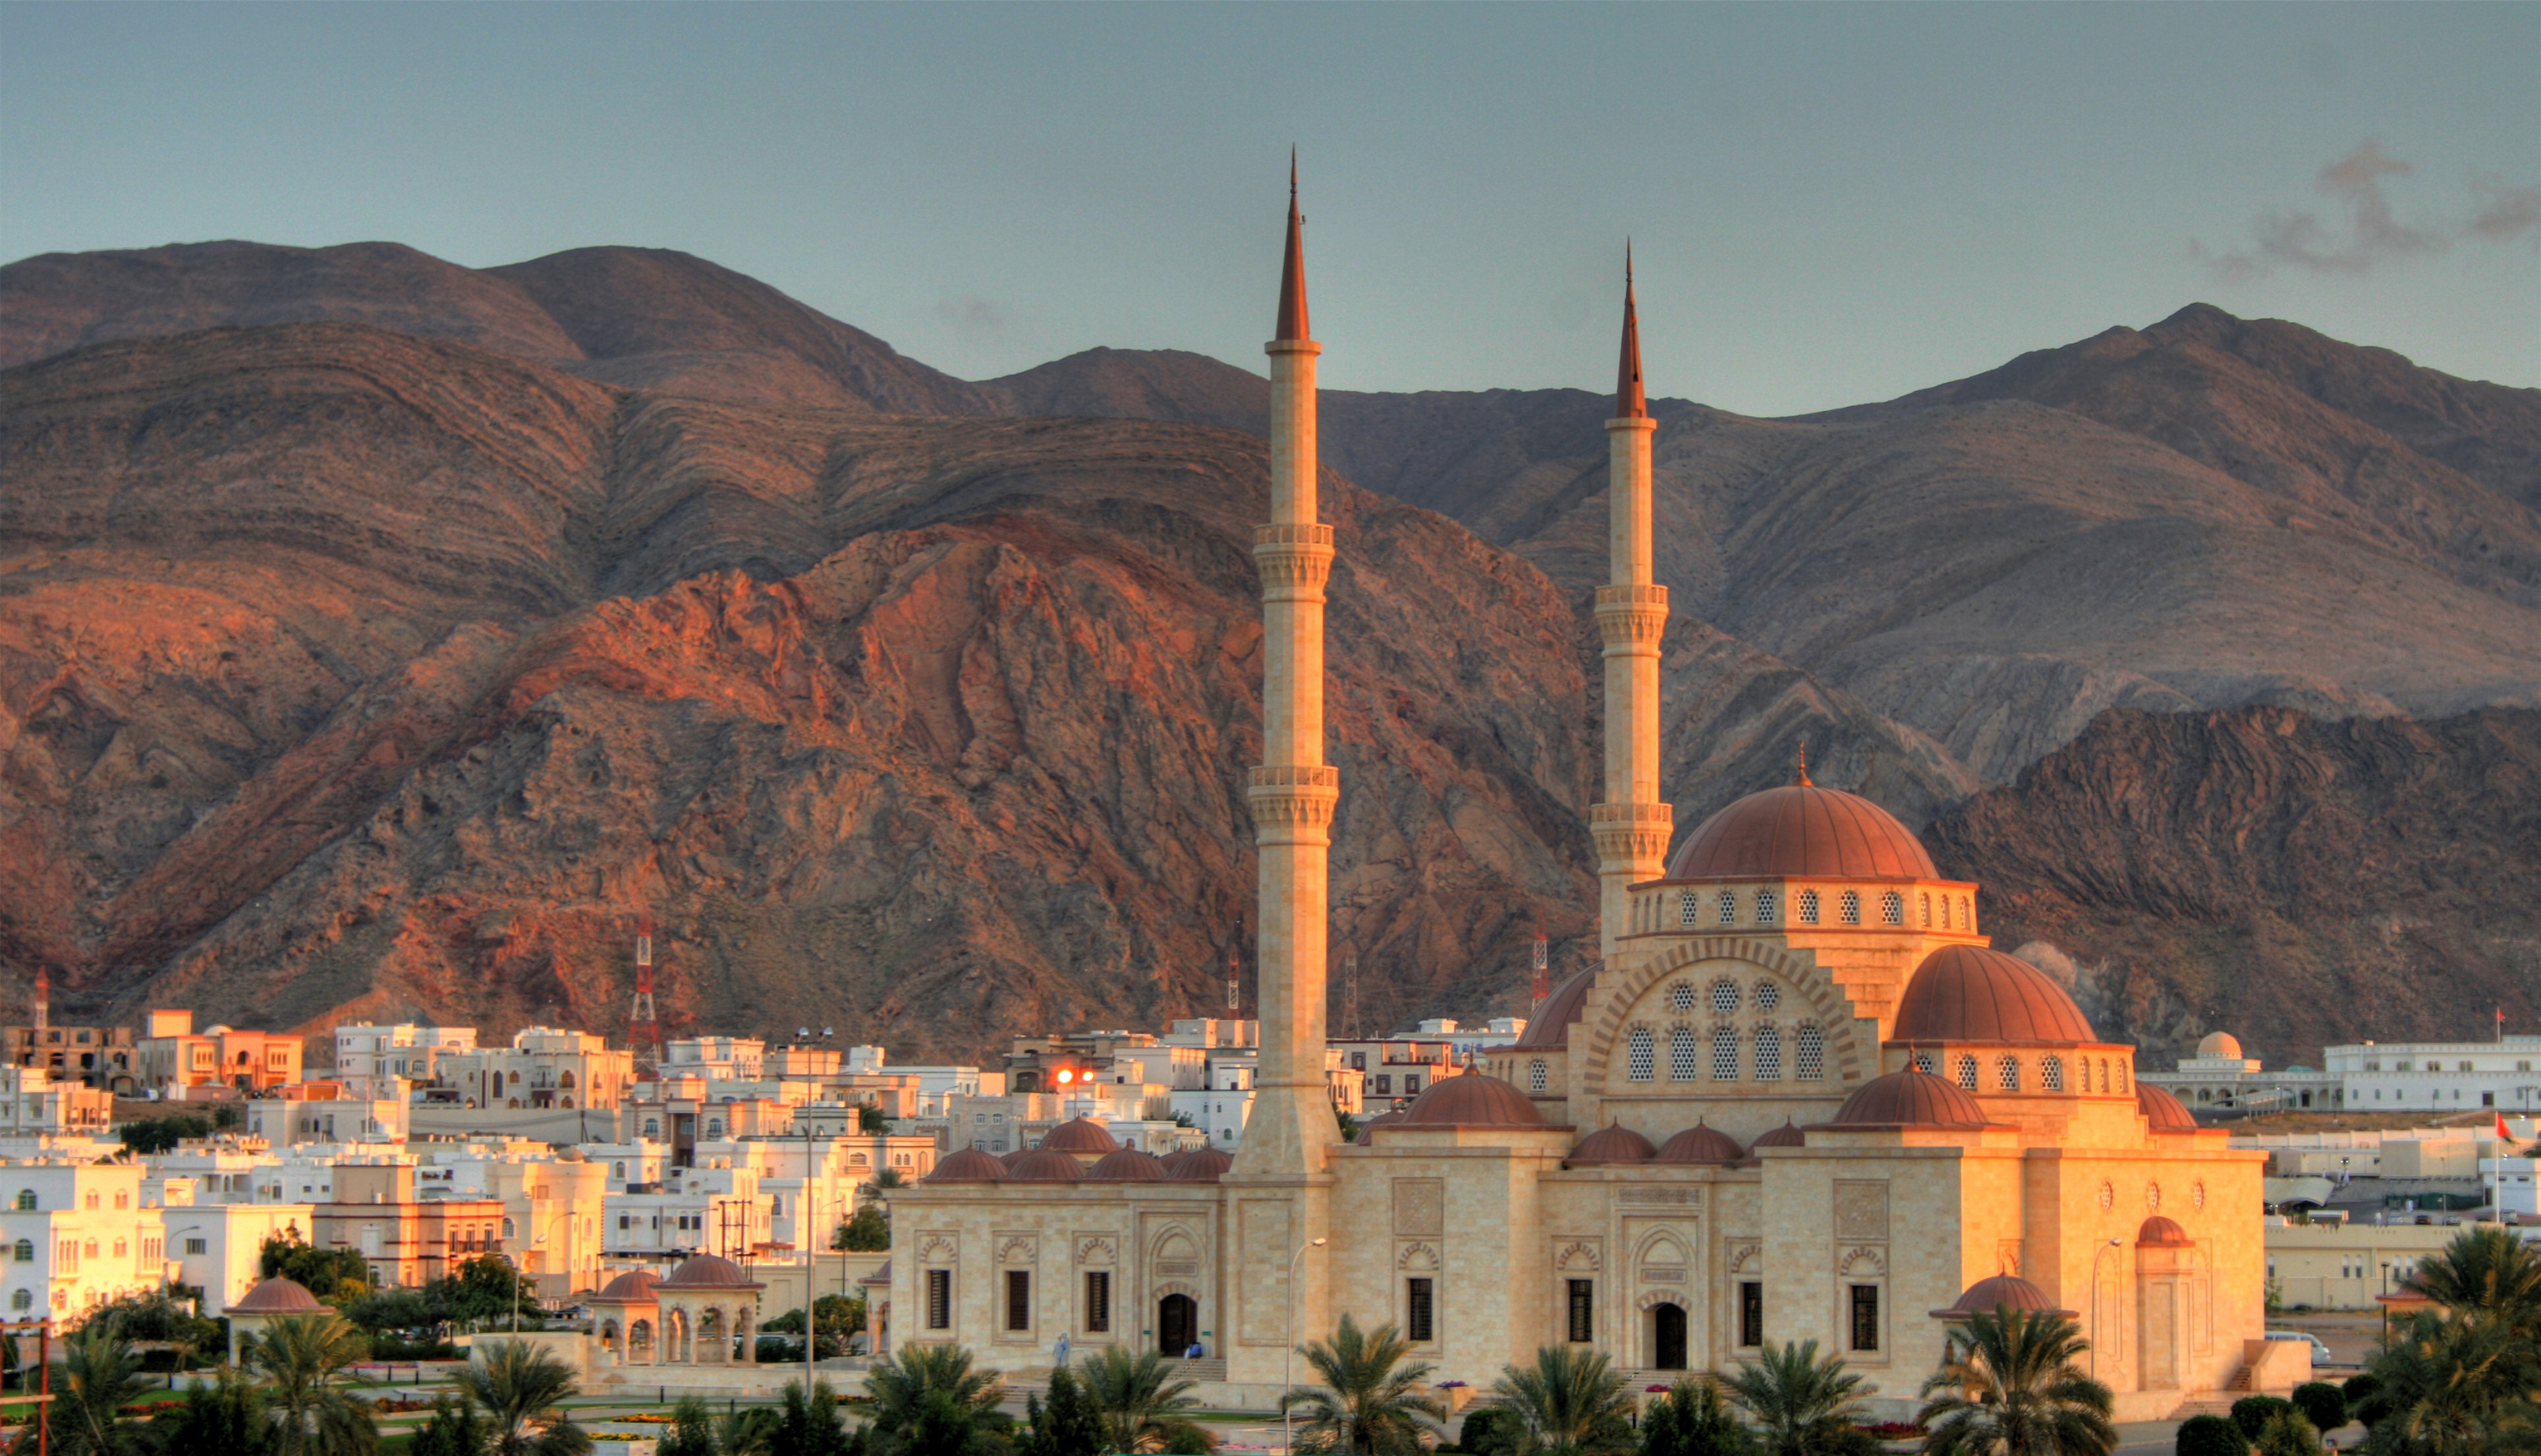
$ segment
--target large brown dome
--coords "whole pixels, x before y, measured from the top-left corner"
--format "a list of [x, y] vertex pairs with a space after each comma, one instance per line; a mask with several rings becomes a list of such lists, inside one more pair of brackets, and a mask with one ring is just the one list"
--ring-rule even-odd
[[1646, 1137], [1632, 1129], [1610, 1125], [1585, 1138], [1573, 1148], [1565, 1160], [1565, 1167], [1577, 1167], [1645, 1163], [1656, 1157], [1656, 1150]]
[[997, 1182], [1003, 1180], [1006, 1170], [1003, 1160], [973, 1145], [962, 1148], [943, 1159], [920, 1181], [929, 1184], [944, 1184], [966, 1182]]
[[1914, 834], [1885, 810], [1861, 796], [1803, 782], [1749, 794], [1711, 815], [1687, 837], [1666, 868], [1671, 880], [1758, 877], [1900, 878], [1940, 879], [1936, 866]]
[[290, 1278], [277, 1275], [263, 1279], [245, 1294], [237, 1304], [227, 1307], [226, 1314], [293, 1314], [323, 1311], [327, 1309], [305, 1286]]
[[1153, 1182], [1168, 1180], [1170, 1174], [1163, 1162], [1151, 1154], [1132, 1148], [1124, 1147], [1106, 1155], [1095, 1163], [1087, 1173], [1087, 1180], [1101, 1182]]
[[1829, 1126], [1836, 1128], [1970, 1128], [1988, 1126], [1990, 1121], [1974, 1098], [1950, 1082], [1927, 1073], [1909, 1069], [1882, 1075], [1862, 1085], [1847, 1099]]
[[732, 1261], [713, 1254], [695, 1254], [685, 1260], [671, 1274], [656, 1285], [657, 1289], [679, 1290], [704, 1288], [756, 1289], [763, 1287]]
[[1581, 1019], [1600, 962], [1566, 980], [1554, 989], [1522, 1035], [1513, 1045], [1514, 1050], [1566, 1047], [1570, 1027]]
[[1004, 1182], [1071, 1182], [1083, 1180], [1085, 1174], [1084, 1165], [1067, 1152], [1042, 1148], [1029, 1153], [1006, 1170]]
[[1510, 1083], [1485, 1074], [1470, 1073], [1437, 1080], [1412, 1103], [1398, 1127], [1545, 1127], [1542, 1115], [1524, 1093]]
[[1996, 1314], [2006, 1310], [2073, 1317], [2074, 1311], [2057, 1309], [2049, 1298], [2033, 1283], [2016, 1275], [1999, 1274], [1980, 1280], [1968, 1287], [1949, 1308], [1930, 1312], [1935, 1318], [1956, 1319], [1978, 1314]]
[[2044, 1044], [2090, 1044], [2098, 1039], [2071, 997], [2044, 973], [2011, 955], [1977, 946], [1951, 945], [1932, 952], [1920, 964], [1898, 1004], [1891, 1041], [1915, 1041]]
[[2136, 1242], [2141, 1247], [2173, 1248], [2194, 1247], [2195, 1241], [2188, 1236], [2180, 1224], [2166, 1216], [2156, 1214], [2148, 1217], [2141, 1224]]
[[2176, 1096], [2165, 1089], [2147, 1084], [2139, 1080], [2136, 1084], [2136, 1098], [2140, 1113], [2146, 1118], [2149, 1131], [2161, 1133], [2193, 1133], [2201, 1129], [2193, 1114]]
[[591, 1298], [594, 1302], [627, 1304], [650, 1303], [655, 1301], [655, 1288], [659, 1280], [650, 1272], [638, 1270], [619, 1274]]

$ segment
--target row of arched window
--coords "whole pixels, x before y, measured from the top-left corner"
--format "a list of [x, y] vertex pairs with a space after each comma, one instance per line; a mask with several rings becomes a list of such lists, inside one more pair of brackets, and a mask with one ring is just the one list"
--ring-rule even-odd
[[[2024, 1064], [2018, 1056], [2004, 1052], [1994, 1056], [1989, 1066], [1973, 1054], [1960, 1054], [1953, 1058], [1949, 1074], [1962, 1089], [1972, 1092], [1986, 1091], [2016, 1092], [2023, 1090]], [[2130, 1092], [2128, 1065], [2121, 1059], [2116, 1062], [2113, 1082], [2111, 1058], [2082, 1056], [2075, 1059], [2077, 1083], [2071, 1091]], [[2049, 1054], [2038, 1057], [2036, 1076], [2041, 1090], [2056, 1093], [2067, 1091], [2067, 1062], [2061, 1055]], [[1914, 1055], [1915, 1068], [1929, 1074], [1941, 1075], [1940, 1055], [1921, 1050]]]
[[[1777, 1081], [1787, 1075], [1799, 1080], [1823, 1080], [1825, 1065], [1825, 1033], [1816, 1023], [1803, 1023], [1787, 1032], [1774, 1025], [1759, 1026], [1744, 1035], [1734, 1026], [1714, 1026], [1706, 1033], [1690, 1026], [1677, 1025], [1667, 1030], [1668, 1080], [1729, 1082], [1742, 1080]], [[1658, 1032], [1647, 1025], [1630, 1027], [1626, 1041], [1626, 1071], [1630, 1082], [1652, 1082], [1658, 1079]], [[1534, 1090], [1542, 1063], [1530, 1067], [1530, 1090]]]
[[[1737, 892], [1724, 887], [1706, 900], [1705, 893], [1691, 890], [1679, 893], [1678, 924], [1689, 929], [1707, 924], [1729, 926], [1741, 923], [1741, 903]], [[1922, 891], [1916, 893], [1916, 917], [1919, 927], [1967, 930], [1974, 928], [1969, 896]], [[1850, 926], [1861, 926], [1869, 910], [1860, 891], [1846, 889], [1834, 895], [1832, 922]], [[1794, 900], [1792, 922], [1803, 926], [1825, 923], [1830, 912], [1822, 893], [1813, 888], [1800, 890]], [[1908, 919], [1908, 903], [1904, 892], [1892, 890], [1879, 894], [1875, 910], [1877, 924], [1904, 928]], [[1770, 926], [1779, 923], [1779, 904], [1776, 890], [1767, 887], [1753, 892], [1751, 925]]]

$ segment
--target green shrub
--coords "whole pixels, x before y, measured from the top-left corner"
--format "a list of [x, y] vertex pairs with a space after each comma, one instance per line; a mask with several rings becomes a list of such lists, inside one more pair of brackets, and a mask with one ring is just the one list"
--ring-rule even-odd
[[2176, 1433], [2175, 1456], [2249, 1456], [2251, 1442], [2231, 1420], [2212, 1415], [2198, 1415], [2183, 1422]]
[[2291, 1402], [2320, 1432], [2334, 1431], [2348, 1422], [2348, 1398], [2337, 1385], [2323, 1381], [2314, 1381], [2297, 1386], [2291, 1393]]
[[1176, 1423], [1164, 1447], [1165, 1456], [1213, 1456], [1215, 1442], [1205, 1428], [1195, 1423], [1186, 1421]]
[[2382, 1383], [2378, 1377], [2367, 1371], [2348, 1378], [2341, 1387], [2351, 1420], [2370, 1424], [2380, 1417], [2375, 1399], [2381, 1390]]
[[2255, 1440], [2271, 1419], [2279, 1413], [2294, 1409], [2290, 1402], [2279, 1397], [2252, 1395], [2235, 1401], [2230, 1409], [2230, 1420], [2247, 1439]]

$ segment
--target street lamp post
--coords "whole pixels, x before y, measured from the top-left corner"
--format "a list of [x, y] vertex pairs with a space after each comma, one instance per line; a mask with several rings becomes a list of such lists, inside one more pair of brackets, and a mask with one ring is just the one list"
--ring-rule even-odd
[[1303, 1257], [1309, 1250], [1325, 1246], [1329, 1240], [1318, 1236], [1301, 1245], [1292, 1257], [1288, 1277], [1286, 1320], [1286, 1347], [1283, 1350], [1283, 1372], [1281, 1406], [1283, 1428], [1283, 1452], [1293, 1456], [1293, 1419], [1287, 1397], [1292, 1391], [1292, 1365], [1294, 1350], [1294, 1323], [1297, 1298], [1297, 1284]]

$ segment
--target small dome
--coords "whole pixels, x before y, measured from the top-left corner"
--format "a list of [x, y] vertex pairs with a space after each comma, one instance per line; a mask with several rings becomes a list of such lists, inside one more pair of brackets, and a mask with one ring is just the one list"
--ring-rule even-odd
[[1212, 1146], [1202, 1146], [1178, 1154], [1178, 1162], [1171, 1172], [1171, 1181], [1214, 1182], [1233, 1166], [1233, 1156]]
[[264, 1279], [249, 1290], [238, 1303], [227, 1307], [226, 1313], [278, 1315], [323, 1312], [326, 1308], [305, 1286], [287, 1277], [276, 1276]]
[[928, 1184], [997, 1182], [1002, 1180], [1006, 1171], [1005, 1165], [1000, 1159], [981, 1150], [975, 1145], [962, 1148], [939, 1162], [920, 1182]]
[[595, 1302], [623, 1304], [650, 1303], [655, 1301], [654, 1289], [658, 1281], [655, 1275], [645, 1271], [633, 1271], [617, 1275], [592, 1297]]
[[1398, 1124], [1404, 1120], [1404, 1114], [1400, 1111], [1390, 1111], [1359, 1123], [1350, 1141], [1356, 1145], [1372, 1145], [1373, 1139], [1371, 1129], [1377, 1127]]
[[1119, 1149], [1122, 1145], [1103, 1125], [1088, 1118], [1081, 1117], [1053, 1127], [1041, 1143], [1041, 1149], [1072, 1153], [1105, 1154]]
[[1787, 1118], [1781, 1127], [1771, 1130], [1759, 1137], [1750, 1150], [1768, 1147], [1805, 1146], [1805, 1133]]
[[2193, 1247], [2194, 1242], [2177, 1222], [2165, 1216], [2155, 1214], [2147, 1218], [2141, 1224], [2136, 1242], [2141, 1247], [2173, 1248]]
[[1170, 1175], [1163, 1162], [1151, 1154], [1132, 1148], [1125, 1147], [1106, 1155], [1094, 1164], [1086, 1175], [1089, 1181], [1112, 1182], [1146, 1182], [1165, 1181]]
[[1001, 1169], [1008, 1170], [1035, 1149], [1019, 1147], [1013, 1150], [994, 1155]]
[[1565, 1159], [1564, 1167], [1576, 1167], [1646, 1163], [1656, 1156], [1656, 1150], [1646, 1137], [1635, 1131], [1612, 1125], [1591, 1134], [1576, 1145]]
[[1997, 1274], [1980, 1280], [1968, 1287], [1949, 1308], [1930, 1312], [1935, 1318], [1963, 1318], [1977, 1313], [1997, 1314], [2005, 1310], [2051, 1314], [2072, 1319], [2074, 1311], [2057, 1309], [2037, 1285], [2016, 1275]]
[[741, 1267], [727, 1259], [712, 1254], [697, 1254], [687, 1259], [670, 1275], [655, 1286], [657, 1290], [680, 1290], [701, 1288], [756, 1288], [760, 1286]]
[[2197, 1043], [2197, 1056], [2202, 1058], [2242, 1059], [2244, 1055], [2237, 1039], [2227, 1033], [2218, 1031], [2207, 1035]]
[[1881, 1076], [1862, 1085], [1847, 1099], [1829, 1126], [1837, 1128], [1977, 1128], [1989, 1125], [1988, 1118], [1972, 1096], [1942, 1078], [1909, 1068]]
[[1919, 966], [1899, 1002], [1890, 1041], [1967, 1042], [2032, 1044], [2095, 1043], [2097, 1038], [2070, 996], [2041, 971], [2008, 954], [1975, 946], [1953, 945], [1932, 952]]
[[1513, 1050], [1566, 1048], [1570, 1027], [1581, 1019], [1598, 971], [1602, 969], [1602, 961], [1568, 978], [1553, 990], [1521, 1036], [1513, 1045]]
[[1068, 1153], [1045, 1147], [1026, 1154], [1006, 1170], [1004, 1182], [1075, 1182], [1085, 1178], [1085, 1166]]
[[1728, 1165], [1738, 1162], [1745, 1154], [1733, 1138], [1699, 1120], [1695, 1127], [1681, 1131], [1669, 1138], [1656, 1152], [1656, 1161], [1669, 1163]]
[[1543, 1116], [1525, 1094], [1508, 1082], [1478, 1072], [1439, 1079], [1421, 1093], [1405, 1112], [1402, 1127], [1545, 1127]]
[[1916, 836], [1885, 810], [1861, 796], [1802, 782], [1749, 794], [1711, 815], [1687, 837], [1667, 867], [1666, 878], [1673, 880], [1771, 877], [1894, 878], [1940, 879], [1936, 866]]
[[2140, 1113], [2146, 1119], [2149, 1131], [2160, 1133], [2192, 1133], [2199, 1130], [2199, 1126], [2190, 1110], [2172, 1093], [2140, 1080], [2136, 1081], [2136, 1100]]

